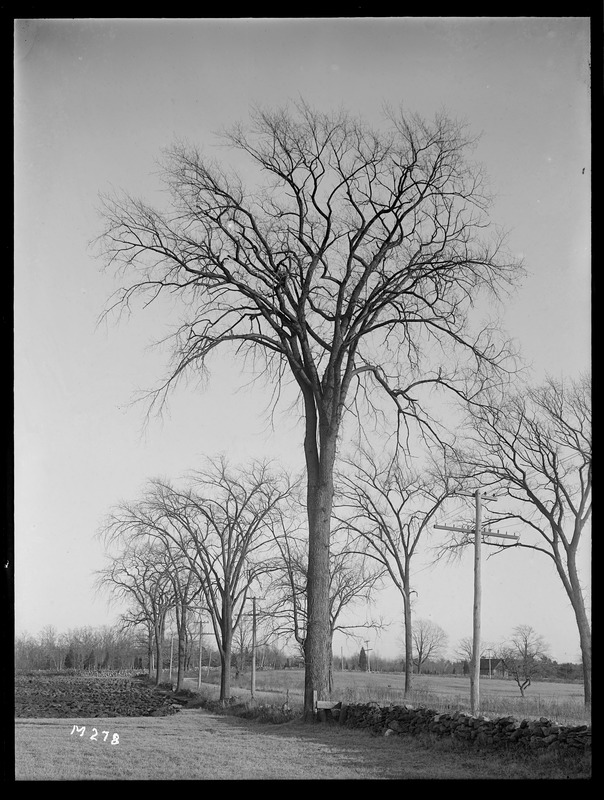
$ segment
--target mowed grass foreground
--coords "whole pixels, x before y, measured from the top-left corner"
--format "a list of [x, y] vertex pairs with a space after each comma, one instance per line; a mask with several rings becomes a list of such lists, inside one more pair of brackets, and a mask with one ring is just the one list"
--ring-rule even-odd
[[[549, 753], [519, 756], [511, 753], [475, 750], [461, 744], [411, 737], [382, 737], [333, 725], [305, 725], [298, 721], [272, 725], [191, 708], [169, 717], [41, 719], [17, 719], [15, 733], [15, 777], [17, 781], [246, 780], [350, 780], [585, 779], [591, 776], [585, 759], [570, 759]], [[86, 728], [84, 735], [72, 731], [75, 726]], [[93, 727], [100, 733], [93, 740]], [[116, 734], [120, 742], [112, 745]]]

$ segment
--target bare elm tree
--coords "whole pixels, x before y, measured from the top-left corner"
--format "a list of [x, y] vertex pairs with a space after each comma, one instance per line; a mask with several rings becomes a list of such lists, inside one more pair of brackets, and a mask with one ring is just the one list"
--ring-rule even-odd
[[247, 125], [237, 125], [221, 135], [221, 142], [249, 160], [251, 189], [231, 169], [211, 161], [193, 146], [178, 144], [163, 154], [163, 179], [171, 198], [161, 211], [126, 194], [104, 198], [103, 211], [106, 226], [99, 240], [106, 264], [118, 269], [124, 282], [106, 309], [129, 308], [137, 296], [146, 306], [165, 296], [180, 302], [183, 316], [171, 339], [173, 359], [165, 377], [150, 395], [150, 408], [162, 406], [171, 387], [183, 376], [198, 376], [208, 367], [208, 357], [218, 348], [252, 355], [257, 368], [278, 387], [289, 377], [297, 388], [303, 409], [308, 521], [308, 634], [305, 641], [305, 717], [311, 719], [313, 690], [328, 695], [330, 652], [329, 599], [329, 557], [334, 465], [344, 412], [384, 391], [396, 404], [399, 422], [429, 425], [420, 393], [438, 384], [468, 397], [500, 366], [509, 354], [490, 322], [473, 331], [467, 313], [484, 288], [492, 296], [514, 281], [520, 265], [505, 253], [501, 234], [488, 230], [489, 203], [482, 171], [467, 158], [472, 145], [463, 125], [440, 114], [433, 122], [389, 110], [382, 129], [374, 129], [346, 112], [321, 113], [301, 101], [281, 110], [253, 109]]
[[589, 548], [592, 506], [591, 377], [584, 376], [574, 380], [547, 379], [542, 385], [525, 387], [511, 394], [491, 394], [468, 410], [468, 434], [458, 458], [463, 474], [481, 477], [483, 483], [501, 488], [509, 498], [505, 508], [491, 510], [492, 520], [516, 520], [523, 523], [521, 540], [512, 547], [527, 548], [544, 555], [554, 566], [573, 610], [579, 636], [583, 669], [585, 704], [591, 704], [591, 627], [587, 594], [577, 561], [584, 548]]

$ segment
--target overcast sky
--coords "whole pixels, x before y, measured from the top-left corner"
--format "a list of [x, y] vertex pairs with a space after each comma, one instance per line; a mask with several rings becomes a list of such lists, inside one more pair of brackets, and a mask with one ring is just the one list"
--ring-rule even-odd
[[[322, 111], [342, 106], [377, 125], [386, 101], [429, 117], [443, 108], [482, 136], [474, 155], [487, 169], [496, 198], [491, 218], [510, 232], [510, 248], [525, 259], [528, 276], [504, 312], [504, 325], [519, 344], [537, 382], [546, 374], [574, 376], [590, 367], [590, 158], [589, 19], [567, 18], [404, 18], [221, 20], [17, 20], [15, 30], [15, 628], [35, 634], [50, 623], [59, 630], [113, 622], [119, 612], [92, 592], [93, 571], [104, 566], [103, 548], [94, 536], [111, 505], [135, 498], [149, 476], [177, 478], [206, 456], [224, 452], [235, 461], [257, 456], [276, 457], [293, 470], [302, 467], [300, 427], [292, 416], [281, 415], [274, 433], [266, 423], [267, 392], [260, 386], [245, 389], [239, 363], [217, 362], [205, 390], [182, 387], [171, 400], [168, 416], [143, 428], [144, 407], [131, 403], [135, 391], [153, 386], [163, 373], [165, 355], [147, 347], [163, 334], [153, 307], [119, 324], [97, 326], [98, 317], [118, 283], [92, 256], [89, 244], [101, 231], [98, 193], [120, 188], [150, 201], [158, 200], [157, 158], [175, 139], [187, 140], [224, 159], [227, 151], [211, 152], [217, 130], [246, 117], [251, 103], [278, 104], [301, 96]], [[516, 551], [483, 563], [483, 636], [487, 643], [502, 640], [517, 624], [529, 624], [549, 642], [555, 659], [579, 661], [578, 637], [570, 605], [547, 557]], [[448, 633], [452, 647], [472, 630], [472, 565], [470, 553], [456, 566], [430, 568], [427, 559], [418, 560], [416, 615], [432, 619]], [[379, 609], [392, 626], [370, 644], [385, 657], [401, 653], [401, 604], [394, 592], [386, 592]], [[456, 519], [453, 505], [443, 518]]]

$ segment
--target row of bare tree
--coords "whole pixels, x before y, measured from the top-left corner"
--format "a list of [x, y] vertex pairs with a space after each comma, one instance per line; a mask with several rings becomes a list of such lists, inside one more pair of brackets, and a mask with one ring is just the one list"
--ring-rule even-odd
[[[146, 626], [150, 651], [149, 662], [160, 666], [167, 614], [174, 613], [178, 641], [176, 686], [181, 689], [186, 661], [190, 614], [208, 618], [221, 660], [220, 700], [229, 699], [234, 639], [239, 634], [240, 653], [252, 610], [249, 600], [256, 595], [262, 595], [263, 642], [285, 640], [297, 643], [303, 651], [308, 624], [306, 596], [306, 539], [303, 534], [297, 486], [285, 473], [265, 463], [253, 462], [236, 468], [222, 457], [208, 461], [204, 469], [192, 472], [179, 487], [166, 480], [150, 480], [141, 498], [133, 503], [122, 503], [111, 511], [100, 533], [109, 549], [118, 547], [99, 576], [99, 584], [130, 603], [131, 611], [122, 618], [126, 624]], [[330, 611], [331, 635], [342, 626], [342, 616], [359, 599], [369, 597], [380, 576], [380, 569], [368, 568], [362, 556], [333, 547], [331, 556]], [[158, 666], [155, 679], [159, 682], [162, 669]]]
[[[552, 559], [575, 613], [583, 661], [586, 703], [591, 699], [591, 629], [576, 560], [582, 535], [589, 519], [591, 480], [589, 382], [565, 385], [551, 381], [539, 389], [508, 398], [502, 407], [479, 405], [471, 410], [472, 433], [457, 450], [446, 449], [423, 473], [412, 472], [395, 457], [376, 456], [366, 447], [342, 465], [335, 478], [334, 525], [329, 574], [330, 690], [332, 642], [336, 630], [358, 634], [362, 626], [378, 627], [380, 620], [351, 620], [350, 613], [359, 600], [368, 602], [387, 579], [401, 595], [405, 637], [405, 691], [410, 692], [419, 634], [412, 622], [413, 560], [424, 543], [428, 530], [447, 500], [474, 480], [498, 488], [504, 500], [499, 510], [491, 512], [493, 519], [522, 521], [527, 527], [522, 539], [512, 545], [493, 545], [500, 553], [511, 547], [532, 549]], [[303, 654], [309, 625], [307, 539], [298, 482], [273, 465], [255, 462], [235, 468], [223, 457], [212, 460], [177, 487], [168, 480], [151, 480], [141, 498], [133, 504], [122, 503], [112, 511], [101, 532], [106, 543], [122, 547], [101, 575], [101, 582], [134, 602], [129, 622], [147, 626], [149, 643], [155, 642], [154, 662], [160, 664], [167, 612], [174, 611], [178, 636], [178, 684], [180, 688], [188, 641], [188, 616], [194, 608], [208, 613], [221, 661], [221, 699], [229, 698], [233, 638], [250, 612], [249, 598], [261, 595], [267, 637], [297, 643]], [[454, 536], [440, 552], [453, 552], [467, 544], [469, 535]]]
[[[58, 633], [54, 627], [48, 625], [36, 637], [23, 632], [15, 639], [15, 666], [17, 671], [26, 672], [33, 670], [122, 671], [141, 670], [145, 661], [145, 639], [129, 626], [122, 624], [97, 628], [85, 627]], [[495, 677], [506, 675], [518, 684], [522, 697], [534, 679], [566, 679], [576, 677], [577, 670], [574, 664], [559, 665], [548, 658], [548, 647], [543, 638], [528, 625], [519, 625], [503, 644], [486, 647], [481, 651], [481, 664], [488, 660]], [[470, 637], [461, 640], [455, 653], [460, 661], [438, 660], [447, 644], [448, 637], [442, 627], [427, 619], [417, 619], [413, 627], [413, 664], [418, 675], [427, 667], [440, 674], [451, 672], [468, 673], [474, 643]], [[257, 639], [255, 658], [260, 669], [298, 666], [298, 659], [289, 657], [283, 650], [268, 643], [272, 637], [271, 626], [259, 626], [266, 629]], [[340, 656], [339, 669], [358, 669], [362, 671], [400, 671], [401, 659], [385, 659], [373, 652], [370, 659], [362, 646], [360, 652], [355, 658]], [[248, 669], [252, 656], [251, 624], [240, 624], [234, 636], [234, 664], [237, 672]], [[196, 620], [191, 617], [186, 646], [185, 663], [190, 670], [194, 654], [198, 656], [197, 665], [201, 678], [202, 662], [202, 640], [196, 629]], [[160, 667], [156, 672], [158, 682], [168, 664], [172, 678], [173, 654], [173, 635], [169, 633], [164, 644]], [[208, 675], [216, 661], [214, 649], [210, 646], [205, 648]], [[153, 654], [149, 654], [149, 670], [155, 670]], [[130, 622], [127, 615], [121, 622]]]
[[[509, 496], [532, 511], [518, 514], [542, 538], [543, 550], [554, 562], [577, 617], [586, 672], [586, 698], [590, 697], [588, 625], [576, 564], [576, 549], [589, 513], [590, 463], [585, 455], [585, 396], [546, 387], [508, 401], [504, 396], [519, 368], [519, 355], [494, 322], [482, 322], [488, 302], [503, 300], [524, 272], [487, 216], [491, 202], [483, 169], [470, 159], [474, 141], [463, 124], [440, 113], [432, 121], [387, 108], [382, 126], [372, 126], [342, 110], [324, 114], [302, 101], [277, 109], [253, 108], [249, 122], [224, 131], [218, 143], [248, 161], [252, 187], [226, 163], [221, 165], [189, 144], [179, 144], [164, 152], [162, 179], [168, 192], [166, 205], [159, 209], [126, 193], [103, 197], [104, 230], [98, 240], [105, 265], [116, 270], [121, 283], [105, 312], [131, 310], [139, 300], [144, 307], [177, 311], [178, 321], [156, 317], [158, 328], [172, 326], [172, 334], [156, 336], [173, 347], [166, 377], [148, 395], [152, 407], [162, 408], [170, 390], [182, 378], [203, 376], [217, 350], [237, 358], [245, 356], [269, 382], [276, 403], [286, 383], [298, 392], [305, 468], [306, 552], [305, 717], [313, 720], [313, 695], [328, 696], [332, 629], [330, 597], [332, 541], [339, 521], [333, 509], [339, 448], [348, 443], [345, 421], [355, 417], [362, 429], [371, 414], [378, 420], [390, 402], [399, 445], [407, 459], [417, 458], [417, 437], [432, 447], [452, 447], [455, 439], [450, 416], [442, 412], [446, 397], [458, 398], [480, 426], [480, 448], [463, 461], [475, 479], [502, 485]], [[384, 533], [375, 560], [396, 576], [408, 614], [410, 585], [405, 576], [417, 533], [415, 527], [400, 533], [408, 549], [399, 565]], [[248, 595], [244, 590], [217, 594], [217, 632], [227, 650], [231, 630], [220, 626]], [[542, 407], [554, 437], [540, 438], [539, 421], [523, 411], [526, 402]], [[198, 556], [194, 574], [201, 580], [212, 574], [214, 562]], [[567, 479], [579, 483], [579, 500], [568, 492]], [[569, 429], [556, 404], [565, 413], [570, 405], [574, 421]], [[364, 510], [355, 524], [363, 536], [367, 518]], [[186, 548], [171, 556], [190, 564]], [[198, 501], [183, 498], [188, 512]]]

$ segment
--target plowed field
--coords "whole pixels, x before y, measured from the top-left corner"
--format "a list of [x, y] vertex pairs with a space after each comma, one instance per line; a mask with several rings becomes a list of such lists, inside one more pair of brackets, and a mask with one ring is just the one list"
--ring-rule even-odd
[[28, 718], [119, 717], [162, 716], [173, 714], [187, 701], [180, 701], [169, 692], [163, 691], [136, 680], [110, 677], [60, 676], [24, 676], [15, 677], [15, 717]]

